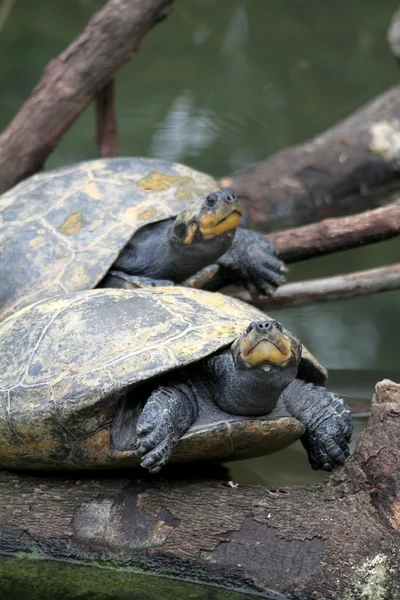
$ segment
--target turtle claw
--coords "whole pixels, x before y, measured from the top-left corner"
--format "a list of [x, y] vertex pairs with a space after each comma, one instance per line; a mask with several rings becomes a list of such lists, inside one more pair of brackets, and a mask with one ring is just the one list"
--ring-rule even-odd
[[141, 463], [141, 467], [148, 469], [150, 473], [156, 474], [165, 466], [168, 461], [170, 454], [169, 444], [165, 441], [157, 446], [157, 447], [146, 454]]
[[170, 386], [161, 386], [154, 391], [149, 398], [138, 420], [136, 428], [137, 441], [134, 447], [134, 452], [141, 461], [141, 465], [153, 473], [158, 472], [167, 462], [180, 437], [188, 428], [196, 415], [192, 401], [192, 393], [186, 384], [177, 384]]

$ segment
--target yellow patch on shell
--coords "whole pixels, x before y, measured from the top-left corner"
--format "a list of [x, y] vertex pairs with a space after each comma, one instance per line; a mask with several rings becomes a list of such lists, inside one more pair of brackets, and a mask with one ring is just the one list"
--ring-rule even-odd
[[34, 248], [39, 246], [43, 244], [45, 241], [41, 235], [30, 240], [29, 245], [30, 247]]
[[157, 209], [155, 208], [149, 208], [151, 209], [144, 210], [137, 214], [137, 220], [142, 221], [146, 221], [150, 219], [157, 213]]
[[173, 176], [162, 173], [156, 171], [152, 171], [148, 176], [138, 181], [138, 187], [146, 192], [159, 191], [164, 191], [177, 184], [182, 178], [178, 176]]
[[83, 218], [82, 211], [77, 211], [77, 212], [70, 214], [58, 228], [58, 230], [65, 235], [69, 236], [73, 236], [77, 234], [87, 223]]
[[188, 177], [181, 177], [178, 183], [178, 188], [176, 194], [177, 199], [187, 200], [191, 198], [194, 192], [194, 182], [192, 178]]
[[86, 184], [84, 189], [86, 194], [87, 194], [92, 198], [98, 200], [102, 197], [98, 187], [97, 187], [96, 183], [92, 182], [90, 182]]

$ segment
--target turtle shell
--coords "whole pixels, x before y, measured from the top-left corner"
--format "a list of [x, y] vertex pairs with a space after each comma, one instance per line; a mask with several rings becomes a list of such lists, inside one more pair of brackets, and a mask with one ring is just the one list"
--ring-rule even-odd
[[[113, 425], [117, 413], [125, 415], [121, 410], [128, 390], [131, 409], [133, 394], [137, 393], [137, 404], [144, 386], [135, 388], [139, 383], [202, 359], [230, 344], [252, 320], [265, 319], [265, 315], [256, 308], [221, 294], [179, 287], [165, 287], [139, 290], [102, 289], [79, 292], [36, 303], [16, 313], [0, 324], [0, 466], [19, 468], [91, 468], [132, 466], [137, 463], [131, 448], [113, 440]], [[265, 418], [247, 418], [228, 415], [211, 404], [200, 406], [200, 416], [178, 444], [172, 459], [179, 462], [200, 459], [227, 459], [265, 454], [289, 445], [303, 433], [303, 426], [295, 419], [272, 414]], [[326, 370], [306, 351], [306, 358], [300, 365], [299, 376], [320, 384], [326, 380]]]
[[30, 177], [0, 197], [0, 317], [5, 318], [17, 310], [34, 302], [60, 294], [93, 288], [102, 279], [132, 235], [142, 226], [176, 216], [191, 202], [217, 188], [217, 183], [209, 176], [183, 165], [149, 158], [112, 158], [85, 162]]

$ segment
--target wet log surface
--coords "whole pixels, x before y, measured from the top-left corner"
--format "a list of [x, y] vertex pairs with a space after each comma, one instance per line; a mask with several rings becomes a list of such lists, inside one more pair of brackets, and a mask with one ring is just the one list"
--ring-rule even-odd
[[317, 221], [327, 217], [363, 210], [371, 201], [380, 196], [391, 186], [398, 188], [400, 173], [399, 160], [400, 86], [395, 86], [338, 124], [305, 143], [285, 149], [267, 159], [249, 166], [220, 180], [222, 187], [231, 187], [247, 203], [249, 224], [265, 231]]
[[168, 16], [171, 11], [173, 0], [110, 0], [90, 21], [80, 36], [58, 57], [47, 66], [41, 79], [29, 98], [5, 131], [0, 135], [0, 192], [7, 190], [19, 181], [42, 168], [44, 162], [71, 124], [94, 98], [108, 85], [117, 71], [134, 55], [147, 32], [156, 24]]
[[377, 384], [373, 413], [364, 432], [360, 434], [353, 456], [323, 484], [305, 487], [268, 490], [257, 486], [241, 485], [234, 487], [218, 479], [195, 480], [196, 469], [191, 467], [192, 479], [160, 478], [123, 479], [102, 477], [79, 479], [26, 475], [7, 472], [0, 473], [0, 552], [4, 555], [32, 552], [63, 561], [73, 559], [84, 564], [108, 561], [109, 565], [134, 567], [155, 574], [218, 585], [243, 592], [275, 593], [284, 598], [299, 599], [398, 598], [398, 574], [400, 567], [400, 386], [386, 380]]

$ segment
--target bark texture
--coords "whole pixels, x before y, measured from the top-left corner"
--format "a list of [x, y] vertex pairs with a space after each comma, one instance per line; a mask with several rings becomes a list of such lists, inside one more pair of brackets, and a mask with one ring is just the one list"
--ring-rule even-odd
[[272, 297], [259, 297], [254, 299], [244, 292], [236, 293], [235, 297], [263, 309], [305, 305], [310, 303], [337, 300], [343, 300], [351, 298], [400, 289], [400, 263], [388, 266], [356, 272], [350, 274], [297, 282], [287, 284], [278, 288]]
[[324, 220], [318, 223], [312, 224], [297, 228], [285, 230], [268, 235], [268, 239], [275, 245], [281, 258], [287, 262], [296, 262], [328, 254], [390, 239], [400, 235], [400, 199], [386, 206], [351, 216]]
[[133, 56], [147, 32], [157, 23], [166, 17], [171, 12], [173, 0], [110, 0], [107, 4], [94, 16], [82, 33], [62, 54], [47, 66], [39, 83], [8, 127], [0, 137], [0, 192], [5, 191], [22, 179], [39, 170], [48, 156], [72, 123], [94, 98], [110, 81], [118, 70]]
[[0, 553], [10, 555], [32, 552], [62, 560], [74, 559], [84, 564], [88, 562], [144, 569], [149, 573], [215, 584], [243, 592], [274, 593], [280, 597], [300, 600], [353, 599], [395, 600], [399, 598], [398, 574], [400, 567], [400, 386], [385, 380], [377, 384], [373, 405], [373, 413], [364, 432], [360, 434], [353, 456], [323, 484], [307, 487], [267, 490], [257, 486], [234, 486], [219, 480], [145, 478], [135, 479], [103, 478], [80, 480], [42, 477], [4, 472], [0, 474]]
[[399, 187], [400, 161], [400, 86], [395, 86], [387, 91], [346, 119], [306, 143], [284, 149], [272, 157], [249, 166], [233, 174], [223, 177], [219, 183], [224, 187], [231, 187], [247, 203], [249, 223], [255, 227], [265, 231], [317, 221], [327, 217], [364, 209], [367, 203], [391, 186]]

